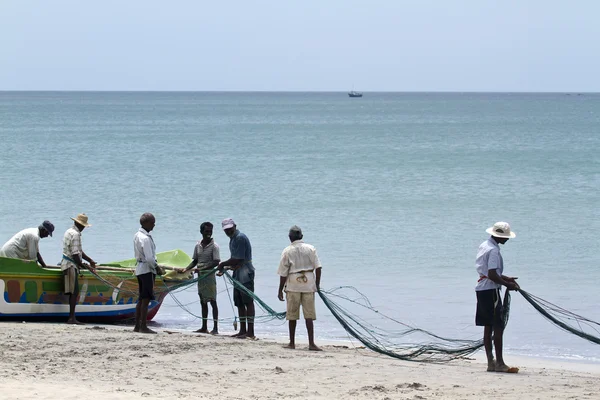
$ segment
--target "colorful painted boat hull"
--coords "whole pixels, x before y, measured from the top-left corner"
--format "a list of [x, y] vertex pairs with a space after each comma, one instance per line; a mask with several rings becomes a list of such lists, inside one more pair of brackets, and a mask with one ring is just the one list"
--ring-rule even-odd
[[[64, 294], [63, 274], [59, 269], [44, 269], [38, 266], [36, 262], [4, 258], [0, 258], [0, 299], [0, 320], [41, 321], [66, 321], [69, 313], [69, 296]], [[111, 271], [98, 271], [97, 277], [88, 271], [82, 271], [79, 277], [80, 294], [77, 300], [76, 315], [79, 320], [86, 322], [96, 322], [111, 323], [135, 318], [135, 310], [138, 298], [137, 279], [131, 270], [135, 265], [135, 260], [131, 259], [109, 264], [113, 267]], [[156, 281], [155, 300], [150, 303], [148, 315], [149, 321], [155, 316], [168, 292], [169, 288], [182, 283], [180, 280], [172, 281], [158, 277]], [[174, 250], [156, 254], [160, 264], [176, 267], [186, 267], [191, 261], [190, 257], [182, 251]]]

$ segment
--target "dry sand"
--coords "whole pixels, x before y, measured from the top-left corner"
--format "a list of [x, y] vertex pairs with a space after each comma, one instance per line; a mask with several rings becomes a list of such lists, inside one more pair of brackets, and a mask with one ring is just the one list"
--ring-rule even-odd
[[157, 335], [134, 334], [130, 327], [112, 326], [71, 326], [60, 324], [0, 323], [0, 399], [78, 399], [87, 398], [120, 399], [144, 398], [152, 399], [193, 398], [218, 399], [457, 399], [475, 398], [530, 399], [600, 399], [600, 365], [554, 362], [538, 359], [506, 357], [512, 365], [517, 361], [521, 370], [519, 374], [487, 373], [482, 358], [458, 361], [443, 365], [403, 362], [362, 349], [325, 344], [321, 353], [307, 351], [306, 338], [299, 335], [297, 350], [285, 350], [277, 341], [264, 339], [253, 341], [177, 332], [169, 335], [164, 329]]

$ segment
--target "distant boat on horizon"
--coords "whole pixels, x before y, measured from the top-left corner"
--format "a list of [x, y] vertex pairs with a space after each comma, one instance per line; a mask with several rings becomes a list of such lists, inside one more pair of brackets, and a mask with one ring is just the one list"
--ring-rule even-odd
[[359, 98], [363, 96], [363, 94], [359, 92], [353, 90], [349, 92], [348, 91], [348, 96], [352, 98], [355, 98], [353, 97]]

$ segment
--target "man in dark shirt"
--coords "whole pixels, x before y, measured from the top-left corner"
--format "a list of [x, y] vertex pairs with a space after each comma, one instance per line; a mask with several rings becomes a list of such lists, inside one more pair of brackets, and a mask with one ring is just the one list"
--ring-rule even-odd
[[255, 339], [254, 330], [254, 325], [255, 309], [253, 299], [247, 291], [254, 292], [254, 284], [255, 270], [252, 264], [252, 251], [250, 242], [247, 236], [238, 230], [233, 219], [229, 218], [222, 221], [222, 227], [226, 235], [230, 238], [229, 247], [231, 255], [229, 259], [218, 264], [219, 271], [216, 275], [221, 276], [226, 268], [233, 270], [233, 278], [246, 289], [234, 288], [234, 303], [238, 310], [240, 321], [240, 331], [233, 337]]

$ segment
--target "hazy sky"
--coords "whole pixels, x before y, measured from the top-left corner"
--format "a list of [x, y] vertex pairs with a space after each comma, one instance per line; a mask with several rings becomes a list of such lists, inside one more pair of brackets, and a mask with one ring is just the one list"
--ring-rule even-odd
[[598, 43], [600, 39], [600, 1], [529, 0], [511, 1], [493, 0], [398, 0], [362, 1], [340, 0], [153, 1], [121, 0], [86, 1], [40, 0], [0, 0], [0, 90], [346, 90], [379, 91], [600, 91]]

